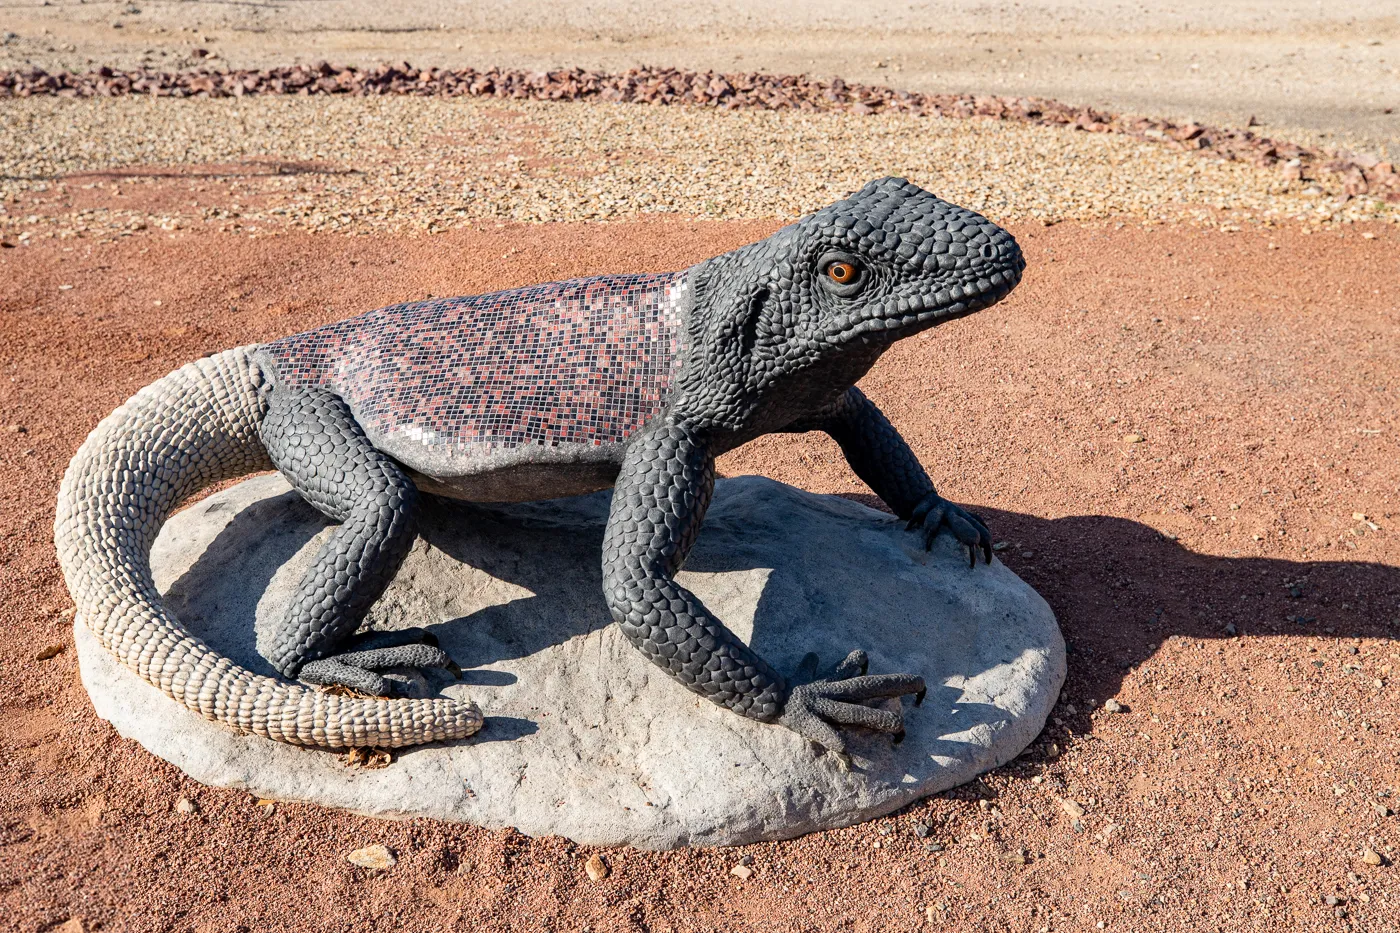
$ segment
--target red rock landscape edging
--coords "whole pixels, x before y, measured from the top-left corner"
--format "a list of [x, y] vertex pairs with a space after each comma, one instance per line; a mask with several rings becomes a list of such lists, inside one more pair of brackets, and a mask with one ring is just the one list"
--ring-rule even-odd
[[320, 63], [258, 70], [200, 69], [177, 72], [149, 70], [118, 71], [105, 67], [84, 73], [50, 73], [37, 68], [0, 73], [0, 98], [37, 96], [100, 97], [139, 95], [177, 97], [234, 97], [265, 94], [372, 96], [386, 95], [463, 96], [545, 101], [598, 100], [665, 105], [711, 106], [726, 109], [837, 111], [861, 114], [889, 112], [950, 117], [979, 117], [1133, 136], [1176, 149], [1278, 169], [1287, 178], [1298, 181], [1324, 172], [1337, 176], [1335, 188], [1342, 199], [1368, 194], [1390, 203], [1400, 203], [1400, 177], [1393, 164], [1370, 155], [1308, 147], [1262, 137], [1251, 131], [1108, 113], [1043, 98], [907, 92], [888, 87], [756, 72], [725, 74], [645, 67], [614, 74], [573, 69], [540, 72], [506, 69], [416, 69], [407, 63], [361, 68]]

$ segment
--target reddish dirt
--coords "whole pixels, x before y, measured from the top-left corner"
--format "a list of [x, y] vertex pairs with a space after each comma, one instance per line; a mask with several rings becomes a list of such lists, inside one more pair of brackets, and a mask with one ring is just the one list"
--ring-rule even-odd
[[[1400, 644], [1400, 463], [1395, 442], [1400, 384], [1400, 231], [1321, 232], [1059, 225], [1016, 229], [1031, 262], [1026, 282], [1003, 306], [897, 345], [862, 384], [909, 437], [945, 494], [978, 508], [1007, 547], [1000, 556], [1050, 600], [1072, 649], [1067, 686], [1050, 727], [1025, 755], [983, 781], [862, 826], [742, 849], [657, 853], [605, 850], [610, 876], [592, 883], [582, 869], [589, 847], [430, 821], [383, 822], [302, 804], [259, 807], [247, 793], [201, 787], [97, 720], [77, 679], [62, 584], [49, 540], [53, 498], [63, 467], [89, 428], [136, 389], [199, 354], [291, 332], [390, 302], [601, 272], [674, 269], [767, 232], [771, 225], [661, 222], [640, 225], [503, 227], [414, 239], [140, 234], [106, 246], [54, 241], [0, 252], [0, 567], [0, 917], [14, 930], [532, 930], [565, 931], [916, 930], [1395, 930], [1400, 902]], [[823, 436], [766, 438], [723, 459], [724, 473], [762, 472], [807, 488], [871, 500]], [[378, 874], [350, 865], [345, 853], [376, 842], [396, 851], [398, 866]], [[729, 874], [741, 857], [753, 857], [750, 880]], [[194, 816], [175, 811], [182, 795], [199, 804]], [[1078, 829], [1061, 801], [1083, 805]], [[1090, 710], [1113, 696], [1127, 711]]]

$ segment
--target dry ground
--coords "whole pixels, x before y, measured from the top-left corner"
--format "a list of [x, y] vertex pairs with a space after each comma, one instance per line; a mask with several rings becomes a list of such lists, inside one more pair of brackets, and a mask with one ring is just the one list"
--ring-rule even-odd
[[201, 47], [235, 68], [322, 59], [359, 64], [407, 59], [418, 65], [545, 68], [573, 66], [618, 70], [642, 64], [728, 71], [762, 70], [824, 75], [921, 91], [1038, 95], [1108, 109], [1237, 126], [1257, 117], [1267, 135], [1332, 145], [1343, 143], [1400, 159], [1400, 1], [1388, 0], [1175, 0], [1168, 4], [1115, 0], [988, 0], [972, 3], [937, 0], [803, 0], [775, 3], [729, 0], [661, 4], [644, 0], [485, 0], [319, 0], [315, 2], [176, 3], [159, 0], [0, 0], [0, 30], [16, 34], [0, 46], [0, 69], [28, 63], [85, 70], [88, 64], [175, 66]]
[[[1002, 306], [896, 346], [862, 384], [904, 431], [946, 493], [988, 514], [1006, 560], [1050, 600], [1072, 648], [1068, 684], [1051, 726], [1026, 755], [984, 781], [863, 826], [739, 850], [603, 853], [612, 875], [595, 884], [583, 872], [586, 847], [427, 821], [381, 822], [301, 804], [260, 807], [246, 793], [200, 787], [97, 721], [77, 679], [72, 648], [38, 661], [47, 646], [69, 644], [67, 602], [49, 541], [53, 494], [65, 463], [91, 425], [138, 387], [203, 352], [278, 335], [404, 298], [478, 291], [568, 275], [677, 268], [768, 232], [776, 223], [648, 220], [609, 224], [488, 225], [426, 237], [142, 231], [114, 242], [54, 239], [0, 252], [0, 410], [11, 431], [0, 455], [0, 697], [0, 912], [18, 930], [921, 930], [1393, 930], [1400, 910], [1400, 731], [1400, 626], [1395, 269], [1400, 268], [1400, 238], [1392, 225], [1317, 231], [1100, 224], [1014, 225], [1031, 262], [1025, 284]], [[723, 459], [725, 473], [762, 472], [810, 489], [869, 498], [823, 437], [766, 438]], [[345, 853], [374, 842], [394, 849], [399, 865], [377, 875], [348, 864]], [[747, 854], [755, 874], [743, 882], [728, 870]], [[191, 816], [175, 810], [182, 796], [199, 805]], [[1110, 696], [1128, 711], [1101, 711]], [[1076, 824], [1064, 800], [1084, 808]]]
[[[19, 930], [384, 930], [713, 931], [1400, 930], [1400, 538], [1398, 226], [1354, 215], [1272, 175], [1108, 140], [992, 124], [735, 115], [719, 119], [677, 110], [278, 102], [27, 102], [0, 110], [0, 563], [0, 922]], [[1010, 565], [1051, 601], [1072, 649], [1067, 688], [1047, 732], [1016, 762], [965, 788], [863, 826], [734, 851], [603, 852], [612, 874], [592, 883], [581, 868], [592, 849], [430, 821], [390, 823], [198, 786], [97, 721], [76, 676], [65, 596], [49, 538], [60, 472], [89, 429], [136, 389], [202, 353], [292, 332], [395, 301], [603, 272], [676, 269], [760, 236], [858, 181], [898, 169], [1009, 224], [1028, 253], [1027, 280], [1004, 305], [897, 345], [862, 383], [907, 435], [945, 494], [987, 514]], [[825, 438], [766, 438], [723, 458], [722, 471], [764, 473], [809, 489], [870, 499]], [[396, 851], [398, 866], [377, 875], [344, 861], [346, 852], [376, 842]], [[728, 873], [743, 856], [754, 859], [748, 881]]]

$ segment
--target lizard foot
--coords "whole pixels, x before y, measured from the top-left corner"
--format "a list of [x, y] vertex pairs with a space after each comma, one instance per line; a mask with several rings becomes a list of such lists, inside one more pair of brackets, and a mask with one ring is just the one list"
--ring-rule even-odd
[[461, 677], [461, 669], [447, 653], [437, 646], [437, 638], [423, 629], [408, 629], [391, 632], [373, 632], [362, 635], [353, 640], [349, 650], [304, 664], [298, 674], [299, 679], [308, 684], [344, 687], [356, 692], [379, 697], [406, 695], [408, 686], [386, 676], [382, 673], [397, 668], [408, 668], [415, 672], [428, 668], [444, 669], [456, 677]]
[[[838, 666], [831, 675], [792, 687], [783, 712], [778, 722], [834, 755], [844, 770], [850, 770], [851, 762], [844, 739], [837, 727], [855, 726], [893, 734], [896, 743], [902, 740], [904, 733], [902, 712], [864, 705], [866, 701], [914, 694], [916, 706], [921, 703], [926, 691], [924, 680], [919, 676], [901, 673], [868, 675], [868, 657], [864, 651], [852, 651]], [[816, 655], [810, 654], [805, 657], [798, 674], [815, 674]]]
[[937, 492], [929, 492], [916, 506], [906, 526], [906, 531], [922, 527], [926, 550], [931, 549], [932, 542], [945, 526], [968, 551], [970, 567], [975, 567], [978, 549], [983, 553], [986, 563], [990, 565], [992, 558], [992, 537], [988, 528], [980, 517], [944, 499]]

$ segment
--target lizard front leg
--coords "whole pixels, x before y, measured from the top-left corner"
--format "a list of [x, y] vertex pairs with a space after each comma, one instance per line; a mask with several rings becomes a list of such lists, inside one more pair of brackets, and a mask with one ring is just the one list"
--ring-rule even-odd
[[980, 517], [942, 498], [908, 444], [880, 410], [859, 389], [852, 387], [831, 407], [793, 426], [793, 430], [824, 430], [838, 443], [854, 472], [901, 518], [907, 520], [909, 530], [922, 526], [926, 548], [930, 548], [935, 537], [946, 528], [968, 551], [970, 565], [975, 566], [977, 552], [981, 550], [987, 563], [991, 563], [992, 541], [990, 532]]
[[866, 700], [923, 692], [923, 679], [905, 674], [864, 675], [863, 653], [855, 652], [831, 678], [793, 686], [713, 616], [696, 596], [674, 580], [697, 536], [714, 488], [714, 460], [706, 444], [685, 427], [666, 423], [631, 443], [617, 480], [603, 548], [602, 562], [605, 596], [614, 619], [633, 645], [687, 688], [737, 713], [762, 722], [779, 722], [829, 750], [847, 764], [844, 741], [835, 726], [853, 725], [902, 734], [902, 717], [898, 712], [864, 706]]
[[413, 543], [419, 496], [416, 487], [395, 462], [372, 445], [344, 401], [328, 390], [273, 387], [260, 434], [273, 462], [305, 500], [339, 525], [318, 553], [285, 617], [258, 649], [281, 674], [315, 684], [345, 686], [362, 693], [391, 696], [394, 686], [379, 671], [395, 667], [458, 669], [429, 633], [417, 629], [352, 637], [368, 611], [391, 582]]

